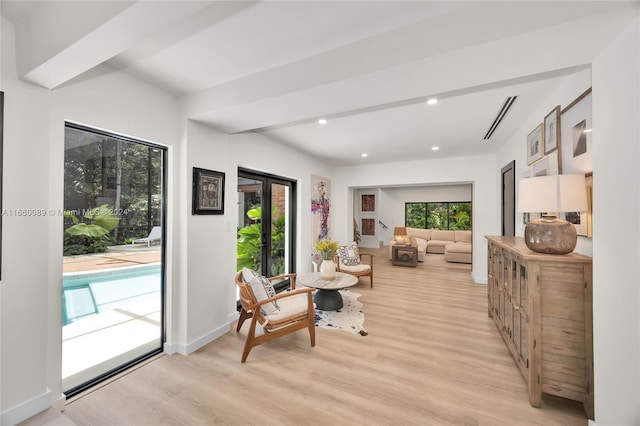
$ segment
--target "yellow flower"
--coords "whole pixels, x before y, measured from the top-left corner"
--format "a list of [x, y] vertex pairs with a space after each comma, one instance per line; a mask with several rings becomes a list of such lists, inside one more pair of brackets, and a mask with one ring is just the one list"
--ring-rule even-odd
[[325, 238], [316, 242], [314, 245], [315, 250], [319, 253], [322, 258], [326, 260], [331, 260], [337, 251], [339, 246], [336, 241], [330, 240]]

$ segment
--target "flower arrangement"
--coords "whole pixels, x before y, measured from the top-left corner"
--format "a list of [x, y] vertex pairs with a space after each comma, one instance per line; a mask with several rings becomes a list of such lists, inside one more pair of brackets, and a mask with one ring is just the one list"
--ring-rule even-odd
[[318, 241], [313, 245], [317, 253], [319, 253], [321, 257], [325, 260], [332, 260], [334, 255], [337, 251], [339, 247], [337, 241], [330, 240], [325, 238]]

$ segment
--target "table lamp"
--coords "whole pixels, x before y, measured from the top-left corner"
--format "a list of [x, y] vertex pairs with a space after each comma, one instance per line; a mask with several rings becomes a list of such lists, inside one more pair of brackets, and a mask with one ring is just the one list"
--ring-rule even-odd
[[[536, 213], [583, 212], [587, 211], [587, 201], [585, 176], [578, 174], [562, 174], [564, 175], [542, 176], [523, 179], [519, 180], [518, 201], [518, 212]], [[543, 217], [532, 221], [527, 224], [525, 230], [525, 243], [532, 251], [548, 254], [567, 254], [572, 252], [575, 248], [577, 240], [577, 233], [574, 225], [556, 217]]]
[[407, 232], [406, 227], [394, 227], [394, 236], [398, 236], [407, 235]]

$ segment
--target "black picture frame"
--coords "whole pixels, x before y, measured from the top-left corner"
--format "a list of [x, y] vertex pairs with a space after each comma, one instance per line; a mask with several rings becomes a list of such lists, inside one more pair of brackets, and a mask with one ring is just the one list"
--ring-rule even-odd
[[195, 167], [193, 168], [192, 211], [192, 215], [219, 215], [224, 214], [225, 173]]

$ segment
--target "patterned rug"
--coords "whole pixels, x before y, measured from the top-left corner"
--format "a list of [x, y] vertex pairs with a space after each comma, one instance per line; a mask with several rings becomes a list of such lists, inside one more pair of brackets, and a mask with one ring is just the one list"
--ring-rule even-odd
[[353, 293], [346, 289], [339, 291], [342, 296], [344, 307], [336, 311], [328, 311], [316, 310], [315, 318], [317, 327], [337, 330], [341, 330], [365, 336], [369, 333], [363, 327], [364, 321], [363, 304], [357, 300], [361, 295], [357, 293]]

